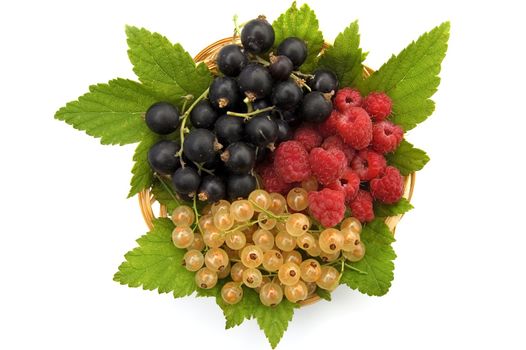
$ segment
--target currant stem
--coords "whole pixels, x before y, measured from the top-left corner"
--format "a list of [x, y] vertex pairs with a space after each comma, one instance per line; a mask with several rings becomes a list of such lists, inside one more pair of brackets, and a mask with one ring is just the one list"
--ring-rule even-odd
[[361, 274], [365, 275], [369, 274], [367, 272], [359, 269], [344, 262], [346, 261], [342, 259], [342, 262], [345, 266], [346, 267]]
[[156, 173], [155, 172], [155, 176], [161, 183], [161, 184], [166, 191], [167, 191], [174, 201], [179, 202], [179, 198], [178, 200], [177, 198], [170, 187], [170, 186], [165, 183], [165, 179]]
[[262, 212], [268, 215], [270, 218], [275, 219], [279, 221], [285, 221], [288, 216], [289, 215], [276, 215], [273, 213], [263, 208], [258, 205], [253, 201], [249, 200], [250, 203]]
[[207, 97], [209, 91], [208, 87], [190, 106], [184, 113], [182, 116], [182, 120], [180, 128], [180, 145], [181, 145], [180, 149], [177, 153], [176, 156], [180, 157], [181, 158], [181, 162], [183, 165], [182, 158], [184, 138], [185, 131], [187, 131], [186, 124], [189, 116], [191, 112], [200, 101]]
[[203, 167], [203, 165], [199, 163], [193, 162], [192, 163], [198, 168], [198, 172], [200, 176], [202, 171], [210, 175], [214, 175], [215, 174], [211, 171]]
[[246, 104], [248, 112], [253, 112], [254, 110], [252, 104], [252, 103], [248, 98], [247, 96], [246, 98], [242, 101]]
[[272, 111], [275, 107], [276, 106], [271, 106], [269, 107], [268, 107], [245, 113], [240, 113], [229, 111], [227, 111], [227, 115], [239, 117], [248, 118], [254, 115], [255, 115], [269, 111]]
[[200, 233], [203, 234], [202, 228], [201, 227], [199, 223], [199, 217], [200, 219], [199, 213], [197, 209], [197, 195], [194, 195], [193, 200], [193, 208], [195, 216], [196, 223], [196, 227], [198, 228]]
[[228, 230], [224, 232], [225, 236], [227, 234], [243, 228], [252, 226], [259, 223], [263, 221], [264, 220], [255, 220], [238, 226], [233, 229]]
[[237, 14], [236, 13], [233, 17], [234, 29], [234, 33], [232, 38], [232, 42], [234, 43], [236, 42], [236, 38], [240, 35], [240, 27], [238, 23], [238, 19], [239, 19]]

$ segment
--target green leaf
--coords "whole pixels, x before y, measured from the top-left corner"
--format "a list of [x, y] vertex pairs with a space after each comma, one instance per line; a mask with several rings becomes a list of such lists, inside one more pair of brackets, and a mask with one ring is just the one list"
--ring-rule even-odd
[[184, 50], [180, 44], [173, 44], [165, 37], [157, 33], [153, 33], [143, 28], [128, 26], [126, 28], [127, 40], [129, 48], [128, 53], [130, 60], [134, 67], [133, 69], [141, 82], [160, 95], [163, 99], [179, 105], [182, 97], [189, 94], [198, 97], [207, 89], [211, 82], [212, 76], [206, 65], [203, 63], [196, 65], [189, 53]]
[[309, 72], [313, 70], [318, 56], [323, 46], [324, 41], [322, 33], [319, 29], [319, 23], [313, 10], [306, 4], [302, 5], [299, 10], [294, 1], [292, 6], [275, 20], [272, 25], [275, 32], [275, 45], [276, 47], [285, 39], [289, 37], [297, 37], [304, 40], [307, 46], [308, 52], [307, 60], [303, 64], [300, 69], [304, 72]]
[[362, 92], [366, 94], [372, 91], [384, 91], [393, 99], [393, 112], [390, 118], [392, 122], [401, 126], [406, 130], [410, 130], [423, 121], [434, 111], [434, 103], [430, 98], [436, 91], [440, 82], [438, 75], [441, 69], [441, 65], [447, 50], [450, 27], [450, 22], [445, 22], [420, 37], [417, 41], [412, 43], [396, 56], [392, 56], [379, 70], [373, 73], [369, 79], [365, 80], [361, 88]]
[[375, 217], [385, 217], [394, 216], [398, 215], [403, 214], [414, 208], [406, 198], [401, 198], [397, 203], [391, 204], [387, 204], [375, 202], [374, 207]]
[[222, 308], [226, 321], [225, 329], [232, 328], [241, 324], [245, 320], [253, 318], [255, 314], [256, 309], [260, 307], [264, 307], [261, 303], [259, 299], [259, 295], [252, 289], [243, 286], [243, 298], [239, 303], [232, 305], [226, 304], [218, 295], [217, 301], [218, 305]]
[[332, 300], [331, 296], [331, 292], [330, 292], [326, 290], [321, 288], [317, 288], [316, 290], [316, 294], [321, 298], [327, 301], [331, 301]]
[[318, 66], [331, 69], [337, 76], [341, 86], [356, 86], [363, 78], [363, 62], [367, 54], [363, 53], [360, 47], [360, 39], [358, 22], [354, 21], [345, 30], [336, 37], [334, 44], [327, 49], [322, 55]]
[[364, 226], [361, 235], [361, 239], [366, 248], [366, 253], [364, 257], [361, 261], [354, 263], [346, 262], [356, 268], [368, 274], [363, 274], [348, 268], [345, 269], [342, 275], [341, 282], [353, 289], [357, 289], [362, 293], [369, 295], [381, 296], [387, 293], [391, 285], [394, 276], [393, 272], [394, 266], [393, 260], [397, 257], [391, 245], [395, 241], [393, 235], [383, 220], [378, 218]]
[[150, 105], [158, 101], [158, 97], [139, 83], [129, 80], [117, 78], [107, 84], [90, 85], [89, 92], [74, 101], [68, 103], [56, 112], [55, 118], [66, 122], [76, 129], [85, 131], [89, 135], [101, 139], [101, 144], [118, 144], [123, 145], [138, 142], [149, 132], [143, 119], [143, 115]]
[[138, 145], [133, 156], [134, 164], [132, 170], [131, 188], [127, 198], [129, 198], [146, 188], [149, 188], [152, 184], [154, 176], [148, 161], [148, 152], [151, 147], [160, 140], [160, 137], [152, 133], [147, 133], [142, 141]]
[[165, 293], [172, 292], [175, 298], [192, 294], [196, 288], [194, 277], [195, 273], [186, 270], [182, 264], [182, 260], [186, 250], [176, 248], [172, 243], [171, 234], [174, 227], [172, 222], [168, 219], [163, 218], [154, 220], [154, 229], [137, 240], [139, 246], [126, 254], [125, 257], [126, 261], [119, 266], [119, 270], [114, 276], [114, 280], [122, 284], [131, 287], [141, 287], [146, 290], [153, 290], [157, 289], [159, 293]]
[[386, 157], [388, 164], [392, 165], [399, 169], [401, 174], [405, 176], [409, 175], [413, 172], [420, 170], [425, 166], [430, 159], [424, 151], [414, 147], [414, 146], [405, 140], [402, 141], [396, 151], [392, 153], [386, 155]]
[[165, 181], [164, 185], [159, 179], [154, 179], [151, 189], [151, 192], [154, 196], [157, 201], [162, 204], [166, 206], [169, 213], [170, 213], [176, 208], [181, 205], [181, 201], [178, 200], [175, 196], [172, 188], [170, 183]]
[[267, 307], [259, 303], [259, 305], [255, 311], [255, 317], [261, 330], [264, 332], [272, 348], [275, 348], [281, 339], [284, 333], [288, 329], [288, 324], [292, 319], [294, 313], [294, 309], [299, 306], [284, 299], [283, 301], [274, 307]]

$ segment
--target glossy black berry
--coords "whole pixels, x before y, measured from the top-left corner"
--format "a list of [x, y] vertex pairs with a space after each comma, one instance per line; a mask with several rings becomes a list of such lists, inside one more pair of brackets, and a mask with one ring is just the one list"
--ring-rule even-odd
[[198, 199], [202, 201], [206, 201], [211, 203], [216, 202], [220, 200], [225, 198], [226, 194], [226, 186], [224, 182], [220, 177], [212, 175], [208, 175], [203, 178], [199, 187], [198, 194]]
[[301, 101], [303, 97], [303, 92], [296, 82], [291, 79], [278, 84], [274, 86], [272, 94], [272, 102], [277, 108], [285, 110], [289, 110], [295, 108]]
[[[252, 101], [252, 105], [253, 111], [255, 111], [267, 108], [271, 106], [273, 106], [272, 105], [269, 100], [265, 99], [261, 99], [253, 102]], [[255, 115], [270, 115], [271, 111], [266, 111], [268, 112], [263, 112]]]
[[180, 159], [175, 155], [180, 151], [180, 146], [178, 142], [162, 140], [158, 142], [151, 147], [148, 152], [148, 161], [152, 169], [156, 172], [163, 175], [170, 175], [174, 173], [180, 166]]
[[204, 128], [208, 129], [212, 128], [215, 122], [218, 117], [218, 113], [212, 106], [208, 100], [200, 100], [193, 109], [190, 114], [190, 120], [192, 125], [197, 128]]
[[270, 59], [269, 71], [273, 79], [280, 81], [287, 80], [292, 72], [294, 67], [292, 61], [286, 56], [271, 56]]
[[183, 145], [183, 153], [189, 160], [198, 163], [205, 163], [213, 160], [216, 154], [216, 152], [220, 147], [214, 134], [210, 131], [206, 129], [197, 128], [191, 130], [185, 137]]
[[272, 78], [268, 70], [260, 64], [248, 64], [241, 72], [238, 78], [239, 89], [251, 100], [261, 99], [269, 96], [272, 90]]
[[216, 108], [225, 108], [236, 105], [242, 100], [239, 91], [239, 87], [235, 79], [228, 77], [216, 77], [210, 86], [209, 91], [209, 99], [212, 105]]
[[241, 32], [241, 41], [243, 46], [248, 52], [256, 54], [262, 53], [268, 51], [273, 46], [275, 38], [274, 30], [265, 18], [261, 16], [256, 19], [250, 21], [245, 24]]
[[236, 142], [229, 145], [221, 155], [221, 158], [225, 164], [226, 168], [233, 174], [245, 174], [250, 172], [255, 165], [256, 157], [255, 149], [254, 147], [243, 142]]
[[334, 73], [330, 70], [326, 69], [319, 69], [314, 72], [314, 77], [309, 81], [309, 85], [312, 90], [318, 91], [326, 93], [330, 93], [332, 91], [337, 92], [339, 83], [338, 79]]
[[302, 121], [302, 119], [301, 115], [297, 109], [287, 110], [281, 110], [277, 109], [279, 110], [274, 110], [272, 115], [277, 119], [280, 119], [286, 121], [290, 126], [294, 128], [300, 125]]
[[257, 185], [256, 178], [248, 173], [243, 175], [232, 175], [228, 177], [227, 184], [227, 192], [228, 198], [232, 200], [240, 198], [246, 198], [252, 191], [256, 189]]
[[217, 152], [213, 159], [202, 164], [202, 167], [208, 170], [214, 170], [222, 164], [222, 163], [219, 152], [218, 154]]
[[275, 122], [278, 127], [278, 131], [277, 142], [281, 142], [286, 141], [292, 139], [293, 135], [293, 133], [292, 129], [287, 122], [281, 119], [274, 119]]
[[268, 156], [270, 152], [270, 149], [267, 147], [257, 147], [256, 149], [255, 147], [256, 153], [256, 161], [258, 164], [268, 159]]
[[162, 135], [166, 135], [172, 133], [178, 128], [179, 124], [179, 120], [180, 116], [177, 108], [171, 104], [166, 102], [158, 102], [149, 107], [146, 113], [145, 118], [146, 123], [150, 130], [151, 130], [155, 133]]
[[302, 102], [301, 109], [301, 115], [305, 121], [314, 122], [322, 122], [328, 118], [332, 111], [332, 104], [331, 100], [322, 93], [318, 91], [314, 91], [305, 95]]
[[196, 193], [198, 189], [201, 182], [201, 179], [197, 171], [193, 167], [187, 166], [179, 169], [172, 175], [172, 183], [174, 188], [177, 193], [184, 195], [191, 195]]
[[244, 123], [243, 118], [233, 116], [223, 115], [216, 122], [214, 127], [214, 131], [218, 139], [221, 144], [225, 145], [242, 140], [244, 133]]
[[232, 77], [236, 77], [246, 65], [248, 61], [247, 57], [240, 46], [232, 44], [224, 46], [219, 52], [216, 61], [218, 68], [224, 75]]
[[277, 54], [287, 56], [292, 62], [295, 68], [301, 66], [305, 61], [307, 57], [307, 47], [304, 41], [296, 37], [289, 37], [282, 41], [277, 48]]
[[250, 142], [257, 146], [262, 147], [269, 145], [277, 140], [278, 132], [278, 128], [273, 119], [269, 116], [255, 116], [248, 121], [245, 126], [245, 132]]

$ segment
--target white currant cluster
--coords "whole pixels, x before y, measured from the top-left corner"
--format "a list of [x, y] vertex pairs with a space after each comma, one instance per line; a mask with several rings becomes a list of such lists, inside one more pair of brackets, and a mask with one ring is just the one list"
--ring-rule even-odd
[[204, 289], [214, 288], [219, 279], [231, 279], [221, 288], [221, 295], [224, 301], [229, 304], [239, 303], [243, 296], [242, 284], [258, 291], [262, 305], [271, 306], [279, 304], [285, 296], [290, 302], [300, 302], [314, 294], [318, 287], [332, 292], [338, 285], [340, 277], [345, 264], [361, 260], [365, 253], [365, 247], [360, 238], [362, 227], [360, 221], [352, 217], [346, 218], [340, 225], [339, 229], [334, 228], [318, 229], [312, 226], [309, 217], [303, 213], [308, 208], [307, 191], [303, 188], [298, 187], [291, 189], [286, 198], [278, 193], [269, 193], [260, 189], [254, 190], [247, 199], [242, 199], [231, 202], [222, 200], [204, 208], [200, 215], [196, 209], [185, 205], [177, 207], [172, 214], [172, 220], [175, 225], [172, 235], [173, 242], [176, 247], [187, 250], [183, 263], [187, 270], [196, 272], [195, 279], [197, 286]]

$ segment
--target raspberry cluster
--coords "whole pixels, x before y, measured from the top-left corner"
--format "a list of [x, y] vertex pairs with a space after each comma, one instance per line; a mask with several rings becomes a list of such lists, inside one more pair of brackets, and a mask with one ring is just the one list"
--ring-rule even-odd
[[303, 123], [295, 130], [292, 140], [281, 143], [259, 172], [262, 179], [263, 187], [272, 192], [286, 193], [291, 187], [300, 186], [308, 190], [309, 212], [323, 227], [334, 227], [344, 219], [346, 208], [350, 209], [352, 215], [362, 222], [369, 222], [374, 219], [373, 200], [388, 204], [396, 203], [403, 195], [403, 177], [397, 169], [387, 165], [384, 155], [395, 150], [403, 138], [403, 129], [388, 120], [393, 105], [387, 93], [373, 92], [363, 97], [357, 89], [343, 88], [338, 91], [333, 99], [334, 109], [328, 118], [320, 123]]

